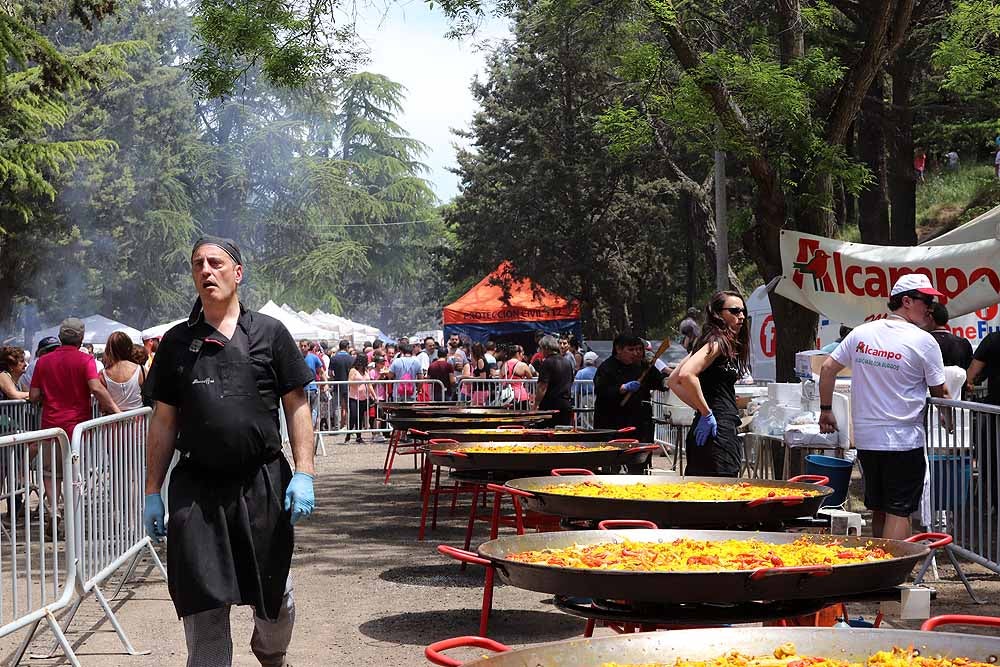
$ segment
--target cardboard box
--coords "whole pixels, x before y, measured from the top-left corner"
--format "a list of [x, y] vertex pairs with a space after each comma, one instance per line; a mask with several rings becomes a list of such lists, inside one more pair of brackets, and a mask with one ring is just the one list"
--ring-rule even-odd
[[[795, 371], [797, 376], [803, 379], [812, 379], [814, 375], [819, 376], [822, 365], [829, 358], [829, 354], [816, 350], [796, 353], [795, 362]], [[845, 366], [837, 375], [837, 377], [851, 378], [851, 369]]]

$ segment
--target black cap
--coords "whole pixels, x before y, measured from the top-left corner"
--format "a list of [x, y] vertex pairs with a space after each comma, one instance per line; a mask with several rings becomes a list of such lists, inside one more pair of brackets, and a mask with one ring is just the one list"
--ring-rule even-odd
[[192, 256], [199, 247], [206, 245], [214, 245], [225, 251], [233, 260], [238, 266], [243, 264], [240, 250], [233, 240], [216, 236], [206, 235], [198, 239], [195, 243], [192, 249]]
[[38, 343], [36, 350], [36, 355], [41, 352], [56, 348], [61, 345], [60, 340], [56, 337], [52, 336], [48, 336], [42, 338]]

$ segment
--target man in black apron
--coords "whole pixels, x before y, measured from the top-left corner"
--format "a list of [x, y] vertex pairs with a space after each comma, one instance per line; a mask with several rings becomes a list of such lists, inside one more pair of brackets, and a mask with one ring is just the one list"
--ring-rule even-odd
[[[654, 427], [649, 392], [664, 389], [665, 374], [655, 367], [649, 369], [644, 378], [639, 381], [647, 366], [643, 363], [644, 347], [642, 339], [629, 334], [619, 334], [613, 342], [613, 356], [605, 361], [598, 367], [594, 379], [595, 404], [594, 427], [598, 429], [619, 429], [631, 426], [637, 429], [632, 436], [644, 443], [654, 443]], [[641, 474], [646, 466], [632, 465], [629, 473]]]
[[[243, 308], [236, 290], [244, 275], [240, 251], [231, 240], [208, 237], [198, 240], [192, 252], [192, 276], [199, 296], [188, 321], [172, 328], [162, 339], [147, 382], [155, 407], [148, 434], [145, 522], [147, 532], [158, 542], [169, 530], [168, 555], [169, 591], [179, 617], [183, 620], [188, 651], [188, 667], [228, 667], [233, 662], [229, 617], [231, 605], [252, 605], [255, 610], [255, 627], [250, 647], [264, 667], [283, 665], [294, 621], [294, 604], [289, 574], [293, 542], [293, 524], [313, 511], [314, 450], [311, 415], [304, 388], [314, 378], [287, 329], [275, 319]], [[160, 490], [175, 447], [182, 454], [169, 485], [170, 519], [166, 527]], [[279, 428], [279, 398], [285, 413], [296, 472], [292, 472], [283, 454]]]

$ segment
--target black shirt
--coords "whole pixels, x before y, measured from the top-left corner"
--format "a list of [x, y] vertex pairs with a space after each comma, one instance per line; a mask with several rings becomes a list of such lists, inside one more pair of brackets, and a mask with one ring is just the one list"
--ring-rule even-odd
[[331, 359], [329, 365], [329, 375], [332, 380], [342, 382], [348, 381], [350, 371], [354, 363], [354, 357], [345, 351], [341, 350], [336, 353]]
[[232, 338], [228, 339], [205, 322], [201, 314], [170, 329], [162, 339], [147, 383], [152, 384], [150, 394], [153, 399], [175, 407], [178, 411], [178, 449], [188, 454], [192, 462], [208, 469], [238, 471], [251, 469], [274, 458], [281, 450], [278, 409], [281, 396], [313, 381], [313, 375], [288, 331], [278, 320], [259, 313], [245, 310], [241, 304], [241, 313]]
[[938, 343], [942, 353], [944, 366], [958, 366], [964, 369], [968, 369], [973, 357], [973, 351], [970, 341], [957, 336], [946, 330], [935, 330], [930, 332]]
[[993, 332], [986, 336], [975, 351], [974, 359], [985, 364], [981, 377], [985, 377], [988, 382], [988, 390], [986, 402], [993, 405], [1000, 405], [1000, 332]]
[[539, 405], [539, 409], [548, 410], [559, 410], [563, 411], [572, 409], [571, 390], [574, 377], [574, 372], [561, 354], [547, 356], [541, 363], [538, 374], [538, 383], [546, 383], [547, 389]]

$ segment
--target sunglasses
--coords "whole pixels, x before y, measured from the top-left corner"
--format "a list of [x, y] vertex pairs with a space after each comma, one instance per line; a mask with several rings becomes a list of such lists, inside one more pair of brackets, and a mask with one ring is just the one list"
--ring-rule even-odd
[[928, 295], [921, 295], [919, 296], [910, 297], [915, 300], [923, 302], [926, 306], [931, 307], [934, 303], [934, 298]]
[[734, 307], [729, 308], [723, 308], [722, 311], [727, 311], [733, 315], [736, 316], [742, 315], [747, 316], [748, 314], [746, 308]]

